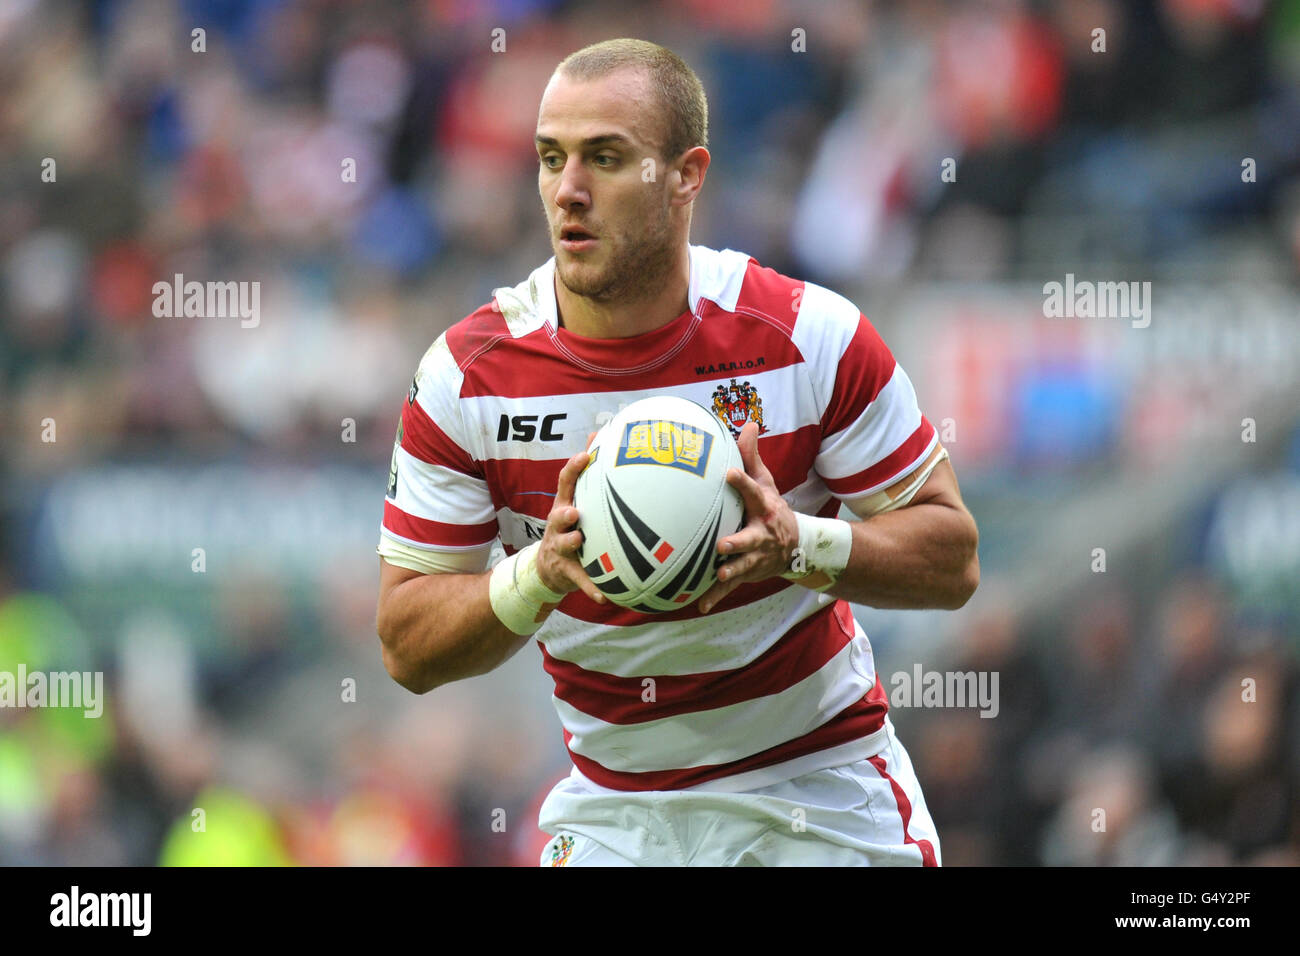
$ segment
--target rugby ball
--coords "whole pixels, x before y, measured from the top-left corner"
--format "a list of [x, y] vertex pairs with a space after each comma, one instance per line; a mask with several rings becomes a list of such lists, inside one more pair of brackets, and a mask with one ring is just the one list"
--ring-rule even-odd
[[646, 614], [680, 610], [701, 596], [714, 582], [718, 563], [717, 542], [743, 527], [744, 507], [740, 494], [725, 481], [729, 468], [744, 469], [738, 446], [729, 431], [711, 411], [691, 401], [673, 396], [656, 396], [627, 405], [597, 433], [588, 450], [592, 458], [577, 479], [574, 499], [584, 540], [578, 556], [593, 584], [612, 602]]

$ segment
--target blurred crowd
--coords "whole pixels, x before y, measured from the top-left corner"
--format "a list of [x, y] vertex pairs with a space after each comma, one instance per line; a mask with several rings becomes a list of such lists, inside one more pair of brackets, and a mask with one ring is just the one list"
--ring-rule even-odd
[[1109, 584], [1091, 588], [1056, 619], [1030, 625], [995, 598], [971, 619], [962, 648], [946, 666], [956, 671], [998, 672], [1000, 693], [997, 716], [987, 720], [971, 709], [895, 709], [893, 720], [909, 747], [932, 814], [939, 825], [945, 864], [1135, 866], [1300, 865], [1300, 666], [1295, 631], [1235, 613], [1218, 588], [1199, 571], [1187, 568], [1160, 589]]
[[[152, 612], [147, 580], [100, 618], [69, 594], [91, 584], [38, 578], [24, 559], [44, 485], [103, 462], [344, 462], [374, 470], [377, 510], [400, 403], [420, 354], [442, 330], [549, 257], [531, 147], [538, 98], [555, 63], [581, 45], [614, 36], [642, 36], [672, 47], [699, 71], [709, 94], [713, 164], [691, 238], [858, 296], [935, 281], [1039, 282], [1078, 262], [1122, 267], [1121, 279], [1153, 274], [1300, 282], [1300, 0], [916, 0], [659, 0], [639, 3], [473, 0], [6, 0], [0, 17], [0, 667], [103, 669], [112, 693], [98, 722], [57, 710], [0, 710], [0, 862], [535, 863], [543, 840], [532, 825], [541, 796], [567, 768], [540, 669], [522, 670], [416, 699], [385, 685], [373, 630], [373, 554], [303, 591], [276, 579], [230, 579], [217, 595], [194, 587], [181, 607]], [[1001, 716], [901, 710], [897, 715], [952, 863], [1295, 862], [1300, 839], [1296, 647], [1286, 624], [1247, 628], [1240, 608], [1191, 570], [1081, 598], [1048, 621], [1023, 619], [1012, 601], [971, 614], [957, 665], [1001, 672]], [[261, 323], [155, 315], [153, 284], [184, 279], [261, 282]], [[362, 675], [366, 716], [337, 717], [347, 675]], [[1244, 678], [1257, 680], [1257, 703], [1241, 706]], [[1099, 839], [1091, 808], [1110, 808]]]
[[[1122, 261], [1134, 276], [1159, 265], [1295, 277], [1300, 273], [1300, 4], [1220, 0], [904, 3], [677, 0], [621, 5], [537, 1], [352, 3], [291, 0], [10, 0], [0, 23], [0, 265], [5, 321], [0, 332], [0, 392], [14, 422], [53, 417], [78, 440], [44, 449], [32, 428], [12, 428], [13, 466], [38, 470], [160, 447], [207, 455], [253, 446], [337, 448], [338, 421], [356, 419], [359, 443], [379, 457], [391, 436], [400, 383], [436, 334], [550, 255], [536, 189], [532, 133], [541, 89], [558, 59], [591, 39], [646, 32], [677, 49], [700, 71], [710, 97], [714, 166], [696, 219], [695, 242], [747, 250], [766, 264], [834, 284], [852, 298], [869, 282], [1029, 275], [1045, 251]], [[179, 274], [193, 281], [261, 281], [262, 325], [153, 316], [153, 283]], [[1256, 182], [1242, 189], [1241, 157], [1254, 158]], [[955, 182], [940, 179], [943, 160], [955, 160]]]

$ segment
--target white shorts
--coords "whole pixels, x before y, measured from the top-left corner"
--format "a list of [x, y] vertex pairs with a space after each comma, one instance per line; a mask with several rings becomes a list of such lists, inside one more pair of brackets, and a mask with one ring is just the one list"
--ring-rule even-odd
[[541, 866], [941, 866], [939, 839], [908, 755], [886, 717], [887, 743], [878, 755], [742, 793], [696, 789], [680, 791], [598, 792], [575, 773], [559, 781], [541, 807], [539, 827], [553, 837], [541, 854]]

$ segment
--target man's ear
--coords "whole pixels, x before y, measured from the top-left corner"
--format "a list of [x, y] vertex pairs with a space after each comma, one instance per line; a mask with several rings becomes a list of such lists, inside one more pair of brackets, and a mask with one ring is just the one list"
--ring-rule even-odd
[[672, 168], [673, 179], [672, 186], [672, 194], [674, 205], [685, 205], [696, 199], [702, 187], [711, 158], [707, 148], [698, 146], [685, 151]]

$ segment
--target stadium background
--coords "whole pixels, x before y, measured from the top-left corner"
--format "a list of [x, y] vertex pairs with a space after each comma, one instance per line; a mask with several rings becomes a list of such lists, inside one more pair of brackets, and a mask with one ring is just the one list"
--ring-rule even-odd
[[[8, 2], [0, 6], [0, 668], [104, 670], [108, 710], [98, 721], [63, 710], [0, 710], [0, 863], [536, 863], [536, 805], [568, 765], [535, 645], [493, 675], [411, 697], [384, 674], [373, 625], [379, 516], [398, 409], [419, 356], [441, 330], [549, 256], [530, 146], [538, 97], [555, 62], [584, 43], [627, 34], [666, 43], [700, 71], [710, 98], [713, 160], [692, 239], [837, 288], [870, 316], [916, 383], [923, 410], [942, 429], [981, 534], [982, 588], [959, 613], [858, 610], [885, 678], [922, 669], [998, 672], [1000, 713], [896, 706], [893, 718], [915, 762], [950, 864], [1300, 863], [1300, 375], [1300, 0], [1095, 0], [889, 3], [678, 0], [649, 3], [283, 0]], [[261, 282], [261, 320], [154, 317], [151, 285], [178, 272], [188, 279]], [[1152, 282], [1153, 320], [1044, 318], [1043, 283], [1077, 279]], [[343, 157], [356, 159], [357, 182], [342, 182]], [[940, 181], [943, 159], [956, 159], [956, 182]], [[1106, 29], [1106, 53], [1091, 51], [1095, 27]], [[191, 51], [193, 29], [206, 30], [206, 52]]]

